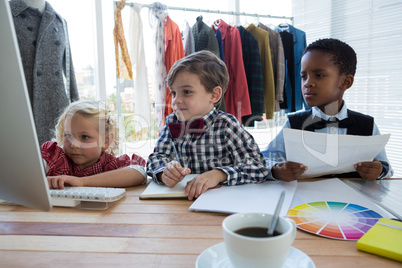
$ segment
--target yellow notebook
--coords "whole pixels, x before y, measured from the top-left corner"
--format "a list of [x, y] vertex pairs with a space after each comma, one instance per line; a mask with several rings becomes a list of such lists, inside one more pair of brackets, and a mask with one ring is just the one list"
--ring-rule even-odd
[[402, 262], [402, 222], [398, 221], [382, 218], [357, 241], [357, 249], [363, 251], [378, 255], [392, 259]]

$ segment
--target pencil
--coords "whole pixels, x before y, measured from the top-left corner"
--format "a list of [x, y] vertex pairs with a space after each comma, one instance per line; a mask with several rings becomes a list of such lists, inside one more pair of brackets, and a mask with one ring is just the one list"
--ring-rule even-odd
[[172, 144], [177, 160], [180, 165], [181, 165], [177, 151], [175, 145], [173, 141], [172, 140]]

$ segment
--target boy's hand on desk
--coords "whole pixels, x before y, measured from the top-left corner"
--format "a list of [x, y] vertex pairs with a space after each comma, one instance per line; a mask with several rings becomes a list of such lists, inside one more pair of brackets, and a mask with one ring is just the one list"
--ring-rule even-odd
[[173, 187], [175, 185], [179, 182], [182, 181], [185, 176], [190, 174], [191, 170], [188, 168], [184, 168], [176, 161], [170, 161], [166, 166], [160, 178], [163, 183], [169, 187]]
[[288, 161], [284, 161], [276, 164], [272, 167], [272, 174], [275, 179], [277, 179], [285, 181], [290, 181], [299, 179], [302, 174], [307, 170], [307, 167], [302, 164]]
[[185, 190], [185, 194], [187, 195], [189, 201], [190, 200], [194, 200], [192, 199], [197, 198], [207, 190], [216, 186], [221, 182], [223, 182], [227, 180], [227, 174], [221, 170], [212, 170], [203, 173], [187, 183]]
[[354, 166], [356, 170], [363, 179], [372, 181], [377, 179], [381, 174], [383, 169], [383, 166], [381, 162], [375, 159], [371, 162], [360, 162], [354, 165]]

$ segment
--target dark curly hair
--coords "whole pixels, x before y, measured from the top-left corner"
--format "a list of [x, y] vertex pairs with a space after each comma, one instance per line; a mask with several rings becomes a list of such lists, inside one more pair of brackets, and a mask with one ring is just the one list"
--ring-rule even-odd
[[326, 53], [330, 55], [332, 61], [339, 69], [340, 74], [347, 74], [355, 75], [357, 62], [357, 57], [355, 52], [352, 47], [345, 43], [337, 39], [329, 38], [320, 39], [308, 45], [303, 54], [303, 55], [310, 51], [314, 51], [315, 50], [320, 51]]

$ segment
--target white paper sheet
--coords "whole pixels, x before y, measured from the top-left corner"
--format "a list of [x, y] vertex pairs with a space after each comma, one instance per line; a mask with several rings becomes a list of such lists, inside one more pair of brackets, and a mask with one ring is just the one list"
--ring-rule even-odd
[[188, 208], [193, 211], [207, 211], [229, 213], [246, 213], [251, 212], [268, 213], [273, 214], [281, 192], [285, 189], [285, 196], [280, 216], [285, 216], [290, 207], [297, 185], [297, 181], [288, 182], [278, 181], [267, 181], [262, 183], [233, 186], [225, 186], [215, 189], [210, 189], [203, 194]]
[[355, 171], [354, 164], [365, 161], [372, 161], [381, 151], [384, 148], [390, 137], [391, 134], [370, 136], [338, 135], [318, 133], [287, 128], [283, 130], [285, 145], [286, 157], [288, 161], [301, 163], [309, 168], [300, 178], [311, 178], [331, 174], [338, 174]]
[[378, 213], [386, 218], [391, 218], [394, 216], [386, 211], [369, 199], [340, 180], [336, 178], [332, 179], [328, 179], [313, 181], [298, 182], [297, 189], [290, 207], [312, 202], [329, 201], [338, 202], [351, 203], [366, 207]]
[[185, 194], [185, 189], [187, 182], [193, 179], [197, 176], [199, 176], [199, 174], [190, 174], [186, 176], [185, 176], [183, 180], [172, 187], [169, 187], [165, 185], [160, 185], [152, 181], [148, 184], [147, 188], [141, 193], [140, 198], [141, 199], [148, 199], [161, 198], [159, 199], [168, 198], [174, 198], [187, 197]]
[[397, 218], [402, 221], [402, 180], [377, 180], [373, 181], [359, 180], [347, 180], [342, 181], [357, 191], [367, 197], [378, 205], [386, 210], [392, 214]]

